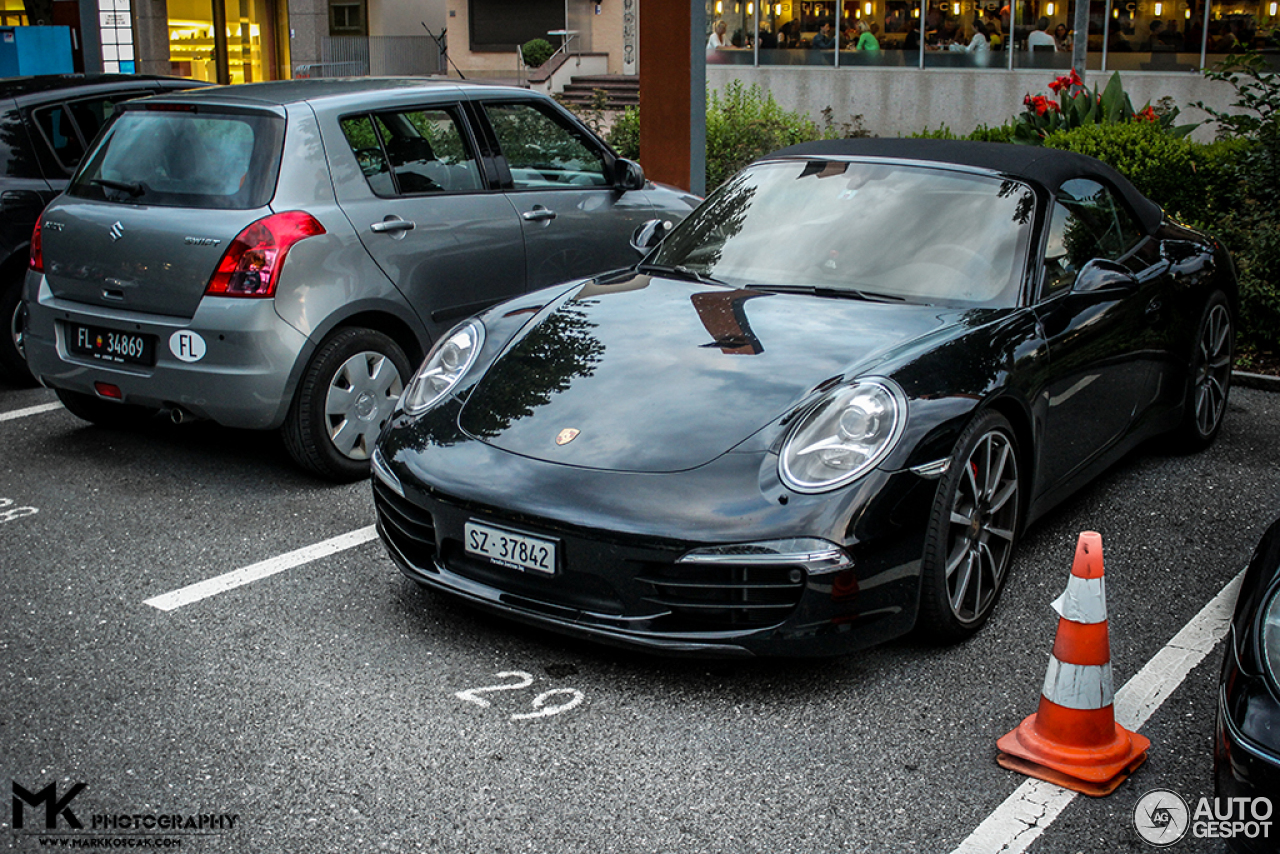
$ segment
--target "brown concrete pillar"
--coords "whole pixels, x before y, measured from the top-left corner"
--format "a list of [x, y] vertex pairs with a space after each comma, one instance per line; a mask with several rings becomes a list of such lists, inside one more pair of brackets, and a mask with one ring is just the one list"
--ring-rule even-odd
[[639, 0], [640, 47], [640, 145], [642, 164], [649, 178], [683, 188], [700, 195], [705, 194], [705, 14], [703, 0]]

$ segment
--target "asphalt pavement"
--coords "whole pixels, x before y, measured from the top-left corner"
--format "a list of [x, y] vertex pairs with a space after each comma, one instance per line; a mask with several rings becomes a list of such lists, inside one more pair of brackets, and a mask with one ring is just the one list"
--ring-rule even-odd
[[[323, 484], [294, 469], [276, 436], [188, 423], [123, 433], [92, 428], [58, 406], [51, 392], [0, 387], [0, 665], [0, 759], [15, 788], [14, 808], [0, 808], [0, 837], [18, 852], [60, 847], [176, 848], [206, 852], [679, 852], [952, 852], [1024, 782], [995, 763], [995, 740], [1036, 709], [1057, 619], [1049, 604], [1064, 588], [1079, 531], [1102, 533], [1116, 687], [1130, 679], [1243, 568], [1258, 537], [1280, 511], [1280, 394], [1236, 387], [1219, 442], [1201, 455], [1169, 456], [1152, 447], [1135, 454], [1028, 531], [994, 619], [978, 637], [958, 647], [936, 648], [908, 639], [845, 658], [798, 662], [673, 660], [626, 653], [513, 625], [415, 587], [368, 536], [316, 558], [300, 551], [373, 524], [369, 486]], [[1147, 763], [1109, 799], [1075, 798], [1026, 850], [1036, 854], [1151, 850], [1133, 828], [1134, 804], [1152, 788], [1210, 798], [1212, 737], [1221, 644], [1161, 704], [1141, 730], [1153, 743]], [[258, 579], [165, 612], [146, 600], [252, 566]], [[1166, 851], [1219, 852], [1222, 843], [1187, 838]]]

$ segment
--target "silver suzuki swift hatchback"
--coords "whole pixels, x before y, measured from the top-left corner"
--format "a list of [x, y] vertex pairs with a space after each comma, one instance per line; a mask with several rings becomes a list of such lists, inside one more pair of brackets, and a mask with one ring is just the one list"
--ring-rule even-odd
[[206, 419], [235, 428], [280, 429], [289, 452], [303, 466], [334, 481], [364, 477], [376, 438], [413, 370], [435, 339], [467, 316], [524, 291], [629, 265], [637, 259], [628, 238], [646, 220], [682, 220], [699, 200], [645, 180], [639, 165], [616, 156], [601, 140], [549, 97], [521, 89], [455, 82], [366, 78], [265, 83], [206, 89], [123, 104], [63, 194], [48, 205], [35, 230], [26, 287], [25, 351], [30, 369], [77, 416], [106, 426], [126, 426], [163, 411], [176, 420]]

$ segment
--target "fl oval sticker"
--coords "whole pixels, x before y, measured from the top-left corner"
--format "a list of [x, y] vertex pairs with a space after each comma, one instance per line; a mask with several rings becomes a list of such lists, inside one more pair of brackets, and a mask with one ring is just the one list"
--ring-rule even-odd
[[169, 347], [174, 356], [185, 362], [197, 362], [204, 358], [207, 351], [206, 342], [199, 334], [188, 330], [180, 330], [172, 334], [169, 340]]

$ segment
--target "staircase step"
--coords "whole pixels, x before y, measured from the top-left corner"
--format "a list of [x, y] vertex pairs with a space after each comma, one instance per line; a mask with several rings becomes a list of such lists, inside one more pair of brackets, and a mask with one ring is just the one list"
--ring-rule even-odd
[[630, 75], [585, 75], [573, 77], [565, 87], [560, 97], [564, 102], [580, 105], [592, 105], [596, 100], [597, 89], [606, 92], [604, 109], [609, 110], [623, 109], [628, 106], [639, 105], [639, 77]]

